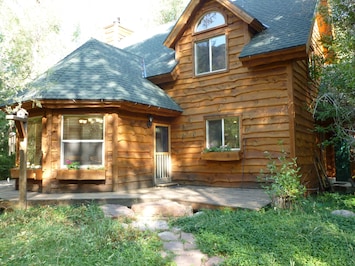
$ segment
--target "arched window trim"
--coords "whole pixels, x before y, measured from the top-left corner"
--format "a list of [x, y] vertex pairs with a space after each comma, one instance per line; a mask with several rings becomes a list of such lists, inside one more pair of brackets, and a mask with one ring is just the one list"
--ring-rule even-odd
[[[212, 30], [217, 29], [226, 25], [226, 19], [225, 15], [221, 12], [217, 10], [209, 10], [205, 12], [200, 16], [195, 25], [194, 29], [194, 33], [197, 34]], [[201, 30], [197, 30], [197, 28], [201, 20], [203, 20], [205, 16], [209, 14], [210, 13], [216, 13], [222, 16], [224, 21], [223, 22], [223, 23], [217, 25], [212, 27]]]

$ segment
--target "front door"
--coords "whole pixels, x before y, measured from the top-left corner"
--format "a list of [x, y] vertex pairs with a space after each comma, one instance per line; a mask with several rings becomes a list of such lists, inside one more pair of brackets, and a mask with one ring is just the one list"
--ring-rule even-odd
[[161, 125], [155, 125], [155, 143], [154, 166], [154, 173], [155, 185], [159, 184], [171, 182], [171, 174], [170, 151], [170, 133], [169, 126]]

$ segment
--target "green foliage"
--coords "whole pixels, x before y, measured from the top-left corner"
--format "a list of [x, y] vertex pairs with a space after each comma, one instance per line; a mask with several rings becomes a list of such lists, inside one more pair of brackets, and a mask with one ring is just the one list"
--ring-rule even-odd
[[344, 217], [331, 215], [331, 211], [338, 209], [347, 209], [355, 212], [355, 202], [352, 195], [327, 194], [316, 198], [304, 199], [296, 205], [293, 210], [268, 208], [258, 212], [246, 210], [204, 210], [201, 214], [174, 220], [171, 225], [181, 227], [183, 231], [193, 233], [197, 240], [198, 247], [209, 256], [223, 256], [225, 266], [244, 265], [338, 265], [346, 266], [355, 265], [354, 249], [355, 251], [354, 217]]
[[9, 156], [8, 153], [8, 124], [4, 113], [0, 112], [0, 180], [10, 177], [10, 169], [13, 167], [14, 163], [14, 156]]
[[231, 148], [227, 145], [224, 146], [216, 147], [205, 148], [204, 151], [205, 152], [226, 152], [231, 151]]
[[345, 141], [350, 148], [355, 152], [355, 77], [354, 73], [355, 65], [355, 29], [353, 25], [355, 25], [355, 0], [329, 0], [331, 11], [324, 7], [319, 11], [325, 18], [327, 22], [332, 24], [334, 31], [334, 37], [322, 40], [324, 45], [335, 55], [332, 64], [324, 66], [321, 73], [321, 84], [319, 94], [314, 105], [314, 116], [318, 121], [322, 122], [322, 126], [317, 126], [317, 131], [321, 133], [329, 133], [330, 138], [325, 140], [324, 145], [333, 145], [341, 140], [341, 143]]
[[287, 152], [282, 149], [281, 155], [275, 161], [272, 157], [271, 153], [266, 151], [265, 153], [269, 161], [267, 165], [267, 173], [264, 173], [264, 170], [261, 170], [261, 174], [258, 178], [259, 181], [264, 183], [263, 187], [267, 190], [266, 191], [272, 199], [276, 207], [290, 207], [293, 202], [303, 196], [306, 190], [305, 186], [301, 184], [301, 174], [299, 174], [300, 169], [297, 165], [296, 158], [287, 159]]
[[80, 169], [80, 163], [75, 161], [71, 162], [73, 161], [68, 160], [66, 161], [67, 165], [68, 170], [69, 169], [73, 169], [77, 170]]
[[0, 216], [0, 265], [133, 265], [168, 265], [167, 259], [162, 258], [160, 254], [162, 243], [156, 234], [147, 231], [143, 232], [129, 227], [125, 228], [119, 221], [105, 218], [101, 210], [96, 205], [39, 207], [32, 208], [26, 211], [20, 211], [8, 212]]
[[183, 2], [182, 0], [161, 0], [160, 2], [160, 6], [164, 7], [160, 10], [159, 18], [158, 16], [157, 23], [160, 24], [164, 24], [170, 22], [175, 21], [178, 19], [182, 12], [184, 7]]

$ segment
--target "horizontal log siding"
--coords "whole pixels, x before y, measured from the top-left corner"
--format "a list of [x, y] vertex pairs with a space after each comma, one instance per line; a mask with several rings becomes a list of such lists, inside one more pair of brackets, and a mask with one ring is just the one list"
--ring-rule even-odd
[[[229, 26], [227, 30], [228, 40], [228, 71], [196, 77], [193, 74], [193, 44], [191, 26], [187, 29], [177, 44], [178, 69], [180, 74], [178, 80], [173, 84], [167, 84], [167, 91], [181, 107], [184, 111], [182, 115], [174, 120], [172, 127], [172, 162], [173, 180], [183, 183], [187, 183], [226, 186], [256, 186], [256, 177], [267, 162], [263, 151], [280, 152], [279, 141], [283, 139], [285, 150], [290, 150], [288, 104], [289, 100], [287, 92], [288, 81], [287, 64], [278, 64], [250, 69], [243, 67], [238, 58], [245, 40], [249, 39], [247, 26], [231, 14], [227, 14]], [[201, 159], [201, 153], [205, 147], [205, 117], [212, 115], [231, 115], [241, 115], [242, 160], [229, 162], [206, 161]]]
[[[133, 113], [118, 113], [117, 110], [103, 114], [105, 118], [105, 180], [97, 181], [64, 181], [56, 179], [56, 175], [57, 169], [60, 169], [60, 146], [61, 118], [63, 112], [59, 110], [53, 113], [47, 120], [45, 124], [49, 125], [44, 134], [51, 136], [45, 138], [50, 142], [49, 154], [44, 159], [45, 166], [50, 159], [52, 171], [48, 174], [48, 178], [45, 176], [44, 184], [48, 184], [46, 192], [59, 192], [78, 191], [82, 192], [89, 191], [107, 191], [138, 188], [152, 186], [153, 182], [153, 165], [154, 134], [153, 127], [147, 128], [147, 118]], [[78, 115], [83, 112], [73, 112]], [[103, 108], [100, 112], [106, 112]], [[47, 121], [50, 119], [51, 124]]]
[[151, 128], [147, 128], [147, 117], [134, 117], [132, 113], [131, 115], [119, 115], [118, 120], [118, 126], [116, 140], [117, 138], [117, 156], [116, 160], [117, 166], [117, 175], [115, 181], [115, 190], [148, 187], [153, 185], [153, 167], [154, 163], [153, 158], [154, 150], [154, 136], [153, 125]]
[[318, 185], [317, 176], [314, 167], [314, 159], [316, 154], [319, 153], [316, 142], [316, 135], [314, 131], [314, 120], [310, 108], [311, 105], [316, 93], [314, 86], [310, 86], [307, 73], [308, 69], [307, 61], [298, 61], [293, 63], [293, 80], [294, 96], [295, 118], [295, 154], [298, 163], [301, 167], [301, 171], [303, 176], [303, 182], [309, 187], [317, 187]]

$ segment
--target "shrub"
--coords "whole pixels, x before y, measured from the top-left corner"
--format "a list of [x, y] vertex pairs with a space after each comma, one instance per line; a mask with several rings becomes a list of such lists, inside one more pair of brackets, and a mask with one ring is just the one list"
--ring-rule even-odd
[[261, 174], [258, 178], [259, 182], [263, 182], [263, 187], [271, 198], [273, 203], [274, 207], [285, 208], [291, 207], [292, 203], [296, 200], [303, 196], [306, 190], [305, 186], [301, 182], [301, 174], [299, 174], [300, 169], [297, 165], [297, 158], [287, 158], [287, 152], [282, 148], [281, 155], [276, 159], [278, 160], [273, 159], [270, 153], [266, 151], [265, 154], [269, 160], [267, 167], [267, 172], [266, 174], [262, 168]]

